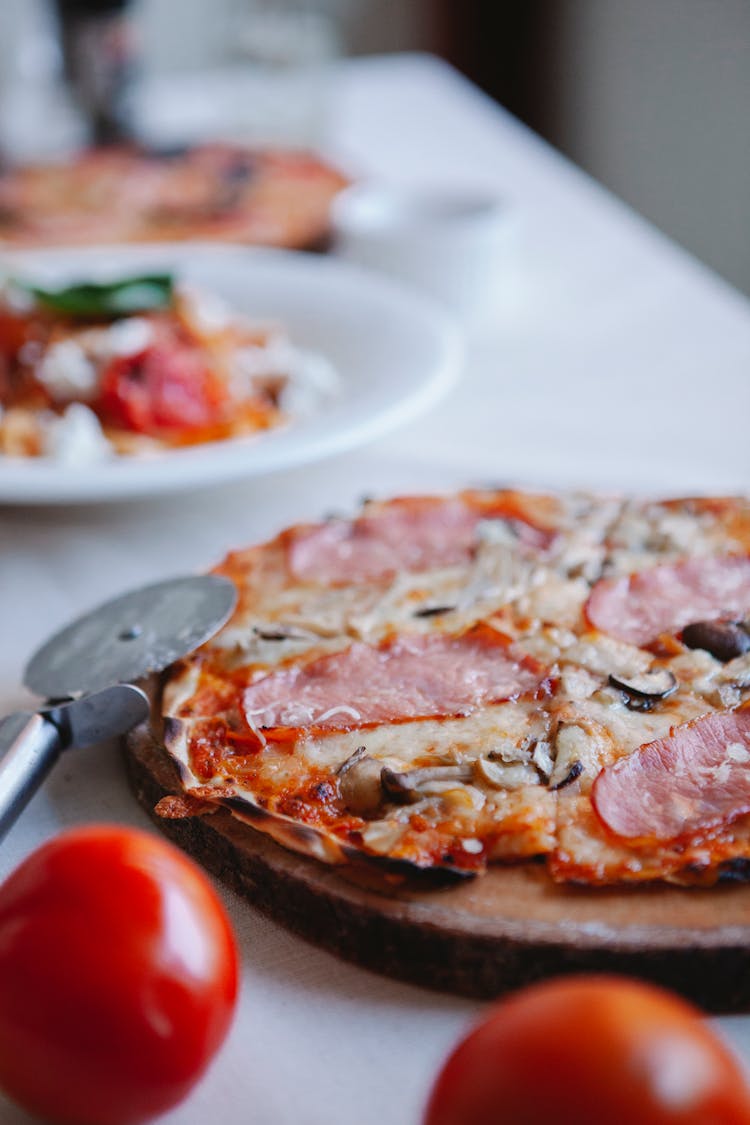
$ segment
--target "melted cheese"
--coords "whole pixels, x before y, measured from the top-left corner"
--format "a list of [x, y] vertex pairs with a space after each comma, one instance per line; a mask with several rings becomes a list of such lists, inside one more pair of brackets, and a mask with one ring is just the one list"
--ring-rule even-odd
[[[475, 556], [463, 565], [400, 574], [383, 581], [340, 586], [295, 582], [286, 570], [283, 540], [230, 558], [224, 570], [242, 583], [241, 606], [233, 621], [203, 650], [205, 665], [190, 662], [165, 692], [165, 711], [193, 717], [171, 736], [169, 750], [179, 760], [187, 788], [261, 805], [276, 826], [267, 828], [287, 845], [340, 861], [349, 843], [351, 817], [342, 806], [337, 782], [343, 766], [364, 753], [375, 776], [384, 768], [407, 778], [410, 771], [454, 767], [459, 773], [420, 780], [401, 801], [387, 797], [360, 822], [358, 847], [375, 855], [405, 858], [422, 865], [518, 858], [550, 852], [554, 877], [600, 881], [680, 876], [686, 861], [659, 851], [646, 856], [604, 840], [587, 796], [599, 770], [689, 720], [739, 701], [750, 684], [750, 654], [723, 666], [708, 653], [680, 649], [660, 657], [590, 628], [583, 612], [592, 585], [601, 575], [614, 576], [690, 553], [707, 554], [736, 550], [738, 541], [727, 529], [727, 518], [698, 503], [676, 507], [576, 496], [557, 505], [558, 532], [547, 551], [534, 552], [519, 542], [504, 519], [480, 521]], [[344, 649], [354, 641], [375, 644], [402, 633], [458, 633], [488, 617], [519, 649], [543, 664], [554, 681], [550, 695], [479, 707], [460, 717], [358, 726], [360, 716], [347, 698], [337, 699], [324, 717], [336, 714], [351, 728], [320, 736], [300, 731], [280, 741], [247, 718], [257, 737], [256, 748], [232, 750], [208, 781], [192, 771], [191, 746], [201, 718], [237, 723], [239, 703], [213, 705], [205, 684], [229, 670], [247, 684], [278, 667]], [[653, 667], [670, 670], [679, 684], [676, 693], [641, 710], [608, 681], [611, 674], [624, 681]], [[328, 820], [315, 821], [316, 797], [305, 788], [327, 779]], [[750, 515], [731, 517], [750, 541]], [[291, 830], [304, 821], [305, 833]]]

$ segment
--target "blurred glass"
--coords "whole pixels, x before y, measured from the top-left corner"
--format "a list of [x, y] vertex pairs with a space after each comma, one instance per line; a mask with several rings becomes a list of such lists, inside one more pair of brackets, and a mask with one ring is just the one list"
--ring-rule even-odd
[[[139, 133], [146, 143], [161, 147], [203, 139], [227, 140], [278, 147], [319, 148], [328, 138], [334, 100], [332, 64], [341, 54], [343, 7], [349, 15], [361, 0], [190, 0], [191, 32], [175, 45], [154, 40], [164, 12], [155, 1], [148, 12], [148, 33], [143, 42], [147, 72], [135, 91], [135, 116]], [[203, 62], [194, 37], [203, 29], [206, 39]]]
[[0, 0], [0, 160], [33, 159], [63, 154], [85, 142], [85, 127], [62, 80], [62, 55], [56, 24], [51, 7], [45, 0]]
[[106, 143], [127, 139], [130, 134], [129, 97], [136, 56], [135, 25], [128, 12], [129, 0], [30, 0], [26, 5], [17, 0], [0, 0], [0, 154], [8, 160], [27, 160], [61, 156], [88, 143]]
[[24, 160], [62, 156], [84, 145], [125, 139], [131, 134], [146, 143], [165, 146], [212, 138], [286, 147], [316, 147], [326, 142], [333, 108], [332, 63], [341, 55], [342, 27], [363, 0], [137, 0], [130, 9], [126, 0], [0, 0], [0, 159]]
[[132, 131], [130, 96], [137, 65], [137, 40], [135, 24], [130, 11], [130, 0], [54, 0], [63, 58], [65, 76], [85, 123], [89, 141], [95, 144], [107, 144], [130, 139]]
[[238, 12], [232, 43], [234, 58], [242, 61], [248, 83], [249, 96], [244, 100], [237, 124], [245, 138], [254, 142], [287, 145], [316, 145], [325, 139], [331, 112], [331, 63], [342, 53], [339, 21], [332, 5], [312, 0], [245, 0]]

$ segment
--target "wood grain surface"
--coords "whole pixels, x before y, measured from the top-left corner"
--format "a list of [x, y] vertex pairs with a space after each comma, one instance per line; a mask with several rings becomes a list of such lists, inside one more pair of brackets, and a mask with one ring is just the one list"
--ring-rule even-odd
[[162, 796], [181, 793], [175, 768], [150, 729], [138, 728], [125, 742], [126, 767], [137, 798], [165, 834], [260, 910], [304, 938], [366, 968], [419, 985], [485, 999], [545, 976], [589, 970], [627, 973], [667, 985], [714, 1012], [750, 1010], [750, 885], [732, 884], [703, 889], [656, 886], [641, 888], [581, 888], [554, 884], [542, 866], [532, 864], [492, 868], [487, 875], [447, 889], [431, 890], [391, 884], [378, 873], [347, 867], [331, 867], [291, 852], [223, 810], [207, 816], [163, 820], [152, 812]]

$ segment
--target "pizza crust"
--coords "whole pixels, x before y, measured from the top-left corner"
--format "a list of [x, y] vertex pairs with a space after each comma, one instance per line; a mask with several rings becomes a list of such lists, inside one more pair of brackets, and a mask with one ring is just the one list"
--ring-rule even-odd
[[323, 864], [293, 852], [217, 807], [172, 818], [157, 815], [154, 809], [170, 800], [185, 800], [176, 767], [161, 745], [158, 717], [154, 725], [133, 731], [124, 744], [125, 764], [135, 796], [160, 830], [257, 909], [323, 949], [373, 971], [429, 988], [487, 1000], [547, 976], [588, 970], [632, 974], [674, 989], [711, 1012], [736, 1012], [750, 1009], [750, 886], [733, 885], [686, 891], [673, 887], [650, 887], [637, 890], [557, 886], [537, 864], [493, 867], [484, 878], [437, 891], [390, 880], [388, 872]]

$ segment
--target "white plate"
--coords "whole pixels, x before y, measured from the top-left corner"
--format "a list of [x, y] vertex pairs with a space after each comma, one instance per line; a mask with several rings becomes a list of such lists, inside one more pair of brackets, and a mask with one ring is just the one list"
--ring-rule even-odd
[[145, 269], [168, 269], [183, 279], [219, 293], [239, 310], [255, 318], [281, 321], [294, 344], [326, 356], [340, 376], [341, 389], [324, 407], [279, 429], [256, 437], [241, 438], [141, 457], [117, 458], [90, 466], [65, 466], [48, 459], [0, 458], [0, 503], [70, 503], [117, 500], [183, 490], [266, 473], [307, 463], [371, 441], [430, 407], [450, 388], [459, 370], [461, 347], [457, 330], [441, 307], [407, 288], [338, 261], [313, 255], [192, 243], [173, 246], [104, 247], [6, 253], [0, 259], [0, 270], [56, 284], [93, 277], [104, 279]]

